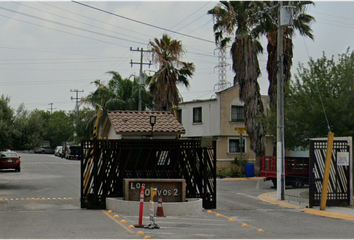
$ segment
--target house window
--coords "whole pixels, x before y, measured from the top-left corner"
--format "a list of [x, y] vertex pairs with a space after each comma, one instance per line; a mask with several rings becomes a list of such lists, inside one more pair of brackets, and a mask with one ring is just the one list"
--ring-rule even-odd
[[198, 108], [193, 108], [193, 123], [201, 123], [202, 121], [202, 107], [196, 107]]
[[231, 153], [241, 153], [241, 149], [243, 154], [244, 152], [245, 154], [245, 139], [243, 139], [243, 142], [242, 147], [240, 143], [241, 143], [239, 138], [235, 138], [233, 139], [229, 139], [229, 148], [228, 152]]
[[182, 109], [178, 109], [177, 112], [177, 118], [180, 123], [182, 123]]
[[231, 106], [231, 122], [244, 122], [244, 107], [242, 106]]

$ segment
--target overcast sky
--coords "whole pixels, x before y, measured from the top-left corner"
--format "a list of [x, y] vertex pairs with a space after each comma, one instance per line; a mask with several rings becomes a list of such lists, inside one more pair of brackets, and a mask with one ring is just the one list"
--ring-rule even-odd
[[[16, 2], [2, 1], [0, 5], [0, 94], [11, 97], [10, 106], [15, 109], [23, 102], [28, 110], [36, 109], [47, 110], [52, 106], [56, 110], [74, 110], [76, 104], [70, 97], [76, 97], [75, 89], [81, 91], [78, 96], [83, 97], [96, 89], [92, 82], [97, 79], [108, 81], [111, 77], [106, 71], [115, 71], [121, 74], [124, 79], [134, 74], [139, 75], [139, 64], [134, 64], [131, 68], [130, 61], [140, 62], [140, 53], [129, 50], [140, 48], [147, 50], [149, 40], [161, 37], [165, 32], [174, 39], [180, 39], [187, 52], [182, 60], [195, 63], [196, 70], [190, 82], [190, 88], [179, 87], [184, 100], [207, 99], [214, 95], [214, 87], [218, 82], [218, 54], [214, 42], [213, 23], [212, 16], [205, 14], [216, 5], [217, 1], [189, 1], [185, 2], [175, 1], [158, 2], [136, 1], [131, 2], [119, 1], [91, 1], [81, 2], [94, 7], [117, 15], [114, 15], [83, 6], [77, 3], [65, 1], [61, 2]], [[295, 35], [294, 41], [293, 76], [299, 62], [307, 64], [309, 57], [316, 59], [321, 57], [323, 52], [329, 57], [344, 53], [353, 42], [354, 36], [354, 2], [316, 1], [315, 6], [308, 9], [308, 13], [317, 19], [312, 25], [315, 41]], [[259, 80], [262, 95], [266, 95], [268, 86], [267, 73], [265, 68], [267, 57], [266, 51], [259, 58], [262, 74]], [[227, 81], [232, 83], [234, 75], [229, 65], [227, 69]], [[231, 64], [229, 49], [226, 50], [227, 63]], [[143, 70], [156, 70], [153, 66], [149, 68], [145, 65]], [[148, 62], [150, 58], [146, 55], [143, 62]], [[263, 45], [266, 50], [266, 41], [262, 39]]]

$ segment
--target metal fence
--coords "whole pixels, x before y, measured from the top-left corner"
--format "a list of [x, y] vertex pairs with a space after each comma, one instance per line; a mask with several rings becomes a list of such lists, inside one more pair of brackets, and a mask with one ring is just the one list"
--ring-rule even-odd
[[202, 198], [204, 209], [216, 209], [216, 141], [212, 142], [211, 146], [202, 148], [200, 140], [85, 140], [81, 142], [82, 148], [81, 171], [81, 208], [105, 209], [105, 199], [108, 197], [123, 197], [123, 178], [151, 178], [186, 179], [186, 198]]

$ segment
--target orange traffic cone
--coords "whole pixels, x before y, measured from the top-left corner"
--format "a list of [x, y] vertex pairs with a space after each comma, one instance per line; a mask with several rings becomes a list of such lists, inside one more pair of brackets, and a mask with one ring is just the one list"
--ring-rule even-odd
[[159, 196], [158, 198], [158, 202], [156, 214], [156, 217], [165, 217], [164, 212], [162, 205], [162, 196]]

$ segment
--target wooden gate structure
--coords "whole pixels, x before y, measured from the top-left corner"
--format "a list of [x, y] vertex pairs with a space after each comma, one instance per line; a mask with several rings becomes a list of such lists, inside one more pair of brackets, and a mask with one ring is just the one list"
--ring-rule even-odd
[[[330, 169], [330, 174], [327, 198], [327, 206], [337, 206], [343, 204], [352, 205], [353, 201], [352, 184], [352, 164], [351, 155], [352, 157], [351, 148], [351, 138], [347, 140], [343, 138], [335, 138], [333, 143], [332, 158]], [[310, 170], [311, 168], [309, 181], [310, 185], [309, 192], [309, 207], [320, 206], [325, 165], [327, 146], [327, 140], [323, 139], [314, 139], [310, 141]], [[348, 156], [346, 160], [340, 163], [341, 152]]]
[[81, 208], [104, 209], [106, 197], [123, 197], [123, 178], [152, 178], [185, 179], [187, 184], [186, 189], [186, 198], [203, 198], [203, 208], [208, 209], [216, 209], [216, 144], [215, 140], [210, 147], [202, 147], [200, 140], [84, 140], [81, 144], [82, 148], [81, 171]]

